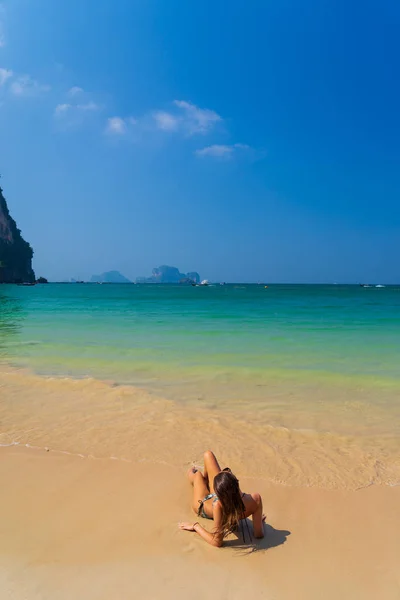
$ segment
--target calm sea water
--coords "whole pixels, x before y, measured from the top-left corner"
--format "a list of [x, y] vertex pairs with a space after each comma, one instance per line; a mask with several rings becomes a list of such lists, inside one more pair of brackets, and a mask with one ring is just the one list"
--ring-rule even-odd
[[[259, 456], [258, 472], [269, 474], [273, 466], [281, 481], [310, 482], [327, 485], [340, 480], [353, 487], [373, 481], [399, 482], [400, 396], [400, 287], [364, 288], [349, 286], [232, 285], [205, 287], [162, 285], [114, 285], [51, 284], [32, 287], [0, 286], [0, 361], [4, 366], [23, 367], [40, 375], [64, 378], [65, 385], [39, 383], [26, 377], [9, 389], [3, 409], [3, 438], [82, 450], [83, 431], [87, 437], [85, 452], [114, 454], [131, 457], [133, 427], [137, 427], [136, 442], [143, 440], [145, 456], [151, 455], [148, 439], [164, 439], [160, 456], [176, 447], [176, 439], [186, 431], [189, 437], [179, 447], [179, 457], [212, 443], [232, 452], [237, 434], [242, 440], [235, 461], [242, 460], [246, 449]], [[143, 404], [135, 405], [137, 396], [126, 391], [126, 385], [143, 388], [176, 404], [145, 414]], [[85, 387], [65, 387], [69, 380], [93, 378]], [[19, 420], [24, 433], [9, 434]], [[59, 404], [59, 416], [52, 416], [54, 403]], [[105, 392], [96, 379], [109, 384]], [[249, 471], [252, 463], [244, 461], [242, 466]], [[57, 437], [51, 433], [56, 422]]]
[[80, 285], [51, 284], [32, 287], [0, 286], [0, 350], [2, 358], [47, 373], [76, 376], [88, 375], [120, 381], [136, 383], [145, 376], [159, 381], [194, 375], [249, 375], [255, 378], [277, 374], [287, 377], [307, 377], [342, 376], [387, 382], [400, 380], [400, 288], [362, 288], [354, 286], [301, 286], [277, 285], [266, 288], [257, 285], [201, 287], [134, 285]]
[[202, 401], [216, 402], [225, 395], [246, 400], [260, 395], [259, 386], [289, 382], [304, 386], [326, 383], [384, 387], [400, 385], [400, 288], [361, 288], [357, 286], [288, 286], [229, 285], [210, 287], [115, 285], [50, 284], [32, 287], [0, 286], [0, 357], [15, 365], [28, 367], [41, 374], [77, 377], [88, 376], [124, 383], [149, 386], [182, 400], [197, 399], [199, 389]]

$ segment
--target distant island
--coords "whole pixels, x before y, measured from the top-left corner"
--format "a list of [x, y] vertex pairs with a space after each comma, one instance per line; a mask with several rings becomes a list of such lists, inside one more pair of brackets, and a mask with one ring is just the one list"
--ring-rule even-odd
[[33, 250], [28, 242], [23, 239], [14, 219], [10, 215], [6, 201], [3, 195], [3, 191], [0, 186], [0, 283], [29, 283], [31, 284], [35, 282], [35, 275], [32, 266]]
[[[33, 250], [28, 242], [23, 239], [15, 221], [11, 217], [3, 192], [0, 186], [0, 283], [6, 283], [35, 284], [35, 274], [32, 267]], [[177, 267], [163, 265], [154, 268], [150, 277], [140, 277], [136, 278], [136, 283], [179, 283], [183, 284], [200, 283], [200, 275], [196, 272], [181, 273]], [[132, 282], [118, 271], [114, 270], [91, 276], [90, 283], [121, 283], [128, 284]], [[36, 283], [48, 283], [46, 278], [40, 277]]]
[[100, 275], [93, 275], [90, 280], [91, 283], [133, 283], [118, 271], [114, 270], [112, 271], [105, 272]]
[[162, 265], [162, 266], [154, 268], [150, 277], [139, 277], [136, 279], [136, 283], [155, 283], [153, 284], [162, 283], [200, 283], [200, 277], [199, 273], [195, 272], [181, 273], [178, 268], [172, 266]]

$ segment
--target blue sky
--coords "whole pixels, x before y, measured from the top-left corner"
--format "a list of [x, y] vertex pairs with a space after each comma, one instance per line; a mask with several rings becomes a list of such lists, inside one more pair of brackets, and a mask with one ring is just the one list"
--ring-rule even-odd
[[149, 274], [155, 265], [172, 264], [184, 271], [197, 270], [210, 280], [300, 282], [399, 282], [400, 241], [400, 45], [399, 41], [400, 5], [395, 1], [371, 2], [316, 1], [186, 2], [171, 0], [68, 0], [13, 0], [0, 5], [0, 170], [3, 188], [14, 218], [35, 250], [35, 272], [53, 279], [82, 278], [116, 268], [130, 278]]

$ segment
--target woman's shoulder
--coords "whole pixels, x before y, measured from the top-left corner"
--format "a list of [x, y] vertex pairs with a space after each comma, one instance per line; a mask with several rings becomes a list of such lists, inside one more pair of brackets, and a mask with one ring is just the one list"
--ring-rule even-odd
[[254, 509], [255, 510], [258, 508], [262, 501], [261, 496], [258, 492], [253, 492], [255, 493], [244, 493], [243, 498], [244, 503], [250, 508], [250, 507]]
[[252, 499], [258, 504], [261, 502], [261, 495], [257, 492], [255, 492], [251, 494]]

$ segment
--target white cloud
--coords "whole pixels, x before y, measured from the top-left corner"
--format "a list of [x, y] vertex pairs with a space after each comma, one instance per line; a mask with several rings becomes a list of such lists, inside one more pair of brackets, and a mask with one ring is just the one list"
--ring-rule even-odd
[[10, 88], [13, 95], [20, 96], [30, 96], [37, 95], [41, 93], [46, 92], [50, 90], [50, 86], [42, 84], [33, 79], [28, 75], [24, 75], [19, 77], [11, 83]]
[[[146, 112], [137, 120], [127, 117], [116, 116], [108, 118], [105, 127], [105, 133], [117, 136], [126, 136], [130, 131], [130, 125], [136, 125], [135, 135], [130, 138], [139, 140], [141, 136], [157, 131], [170, 134], [174, 134], [185, 137], [197, 134], [205, 134], [211, 132], [217, 124], [223, 121], [222, 117], [213, 110], [201, 108], [189, 102], [181, 100], [173, 100], [171, 110], [156, 109], [150, 112]], [[195, 152], [200, 156], [208, 155], [217, 157], [228, 156], [241, 149], [249, 148], [243, 144], [235, 144], [230, 146], [226, 145], [219, 145], [209, 146]]]
[[64, 103], [56, 106], [55, 111], [55, 115], [59, 116], [65, 114], [71, 107], [72, 109], [72, 105], [68, 103]]
[[195, 155], [200, 156], [225, 157], [226, 157], [231, 155], [235, 149], [231, 146], [225, 145], [219, 145], [215, 144], [195, 151]]
[[94, 102], [92, 101], [90, 101], [84, 104], [80, 104], [76, 105], [76, 109], [78, 110], [87, 111], [95, 111], [100, 110], [100, 106]]
[[209, 156], [215, 158], [231, 158], [237, 150], [251, 150], [250, 146], [243, 144], [238, 143], [231, 145], [219, 145], [217, 144], [208, 146], [201, 149], [195, 151], [195, 154], [200, 157]]
[[219, 122], [223, 119], [213, 110], [200, 108], [195, 105], [185, 101], [179, 100], [172, 102], [177, 109], [174, 113], [161, 110], [154, 111], [152, 116], [157, 128], [167, 132], [180, 131], [186, 134], [192, 135], [200, 133], [203, 134], [208, 132]]
[[102, 107], [90, 99], [84, 102], [78, 103], [70, 99], [70, 101], [59, 103], [54, 110], [54, 117], [58, 131], [68, 131], [72, 129], [78, 129], [88, 123], [92, 122], [96, 114], [101, 111]]
[[74, 105], [69, 103], [62, 103], [57, 105], [54, 112], [55, 116], [60, 117], [64, 116], [73, 112], [77, 113], [78, 112], [88, 112], [100, 110], [100, 106], [95, 103], [91, 101], [84, 104], [78, 104]]
[[174, 131], [178, 129], [179, 125], [179, 119], [170, 113], [163, 111], [158, 111], [153, 113], [153, 117], [156, 122], [157, 128], [166, 131]]
[[209, 109], [204, 109], [197, 107], [197, 106], [186, 101], [179, 100], [175, 100], [174, 103], [183, 113], [183, 121], [187, 130], [190, 134], [199, 133], [205, 133], [211, 130], [215, 124], [222, 121], [221, 116], [214, 111]]
[[83, 88], [82, 88], [78, 86], [74, 86], [68, 90], [68, 96], [72, 97], [84, 92]]
[[125, 135], [128, 131], [128, 126], [137, 124], [137, 120], [132, 117], [122, 118], [123, 117], [113, 116], [115, 117], [108, 118], [106, 127], [105, 131], [109, 134], [114, 135], [121, 135], [119, 136]]
[[4, 85], [8, 79], [12, 77], [13, 76], [13, 72], [10, 70], [4, 68], [0, 68], [0, 86]]
[[106, 132], [111, 134], [118, 135], [123, 135], [126, 133], [127, 129], [127, 125], [124, 118], [119, 117], [112, 117], [107, 120]]

